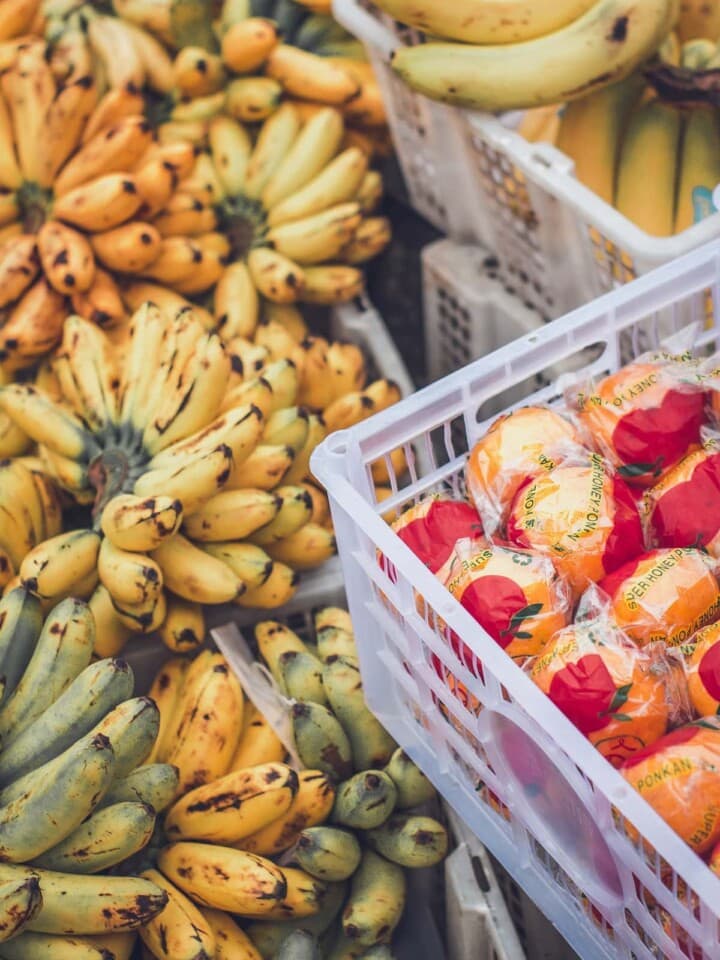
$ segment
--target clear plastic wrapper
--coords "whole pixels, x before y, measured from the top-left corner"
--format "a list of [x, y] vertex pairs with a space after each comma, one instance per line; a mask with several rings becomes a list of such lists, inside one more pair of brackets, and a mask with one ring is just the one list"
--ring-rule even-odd
[[691, 717], [682, 659], [659, 643], [640, 649], [615, 625], [603, 617], [574, 624], [558, 632], [526, 667], [531, 678], [605, 757], [617, 768], [630, 756], [663, 736], [671, 724], [683, 722]]
[[720, 615], [720, 587], [717, 579], [718, 561], [698, 549], [678, 548], [653, 550], [635, 558], [612, 573], [599, 583], [599, 589], [608, 597], [610, 618], [627, 633], [630, 638], [640, 645], [661, 641], [674, 645], [685, 643], [697, 630], [717, 620]]
[[630, 488], [610, 467], [606, 460], [597, 454], [589, 454], [581, 461], [569, 461], [529, 481], [517, 492], [507, 523], [507, 538], [511, 543], [543, 554], [551, 558], [559, 572], [566, 577], [576, 595], [580, 595], [590, 583], [598, 581], [644, 550], [643, 533], [637, 505]]
[[646, 355], [599, 381], [577, 385], [565, 395], [569, 407], [573, 409], [584, 440], [606, 456], [629, 483], [642, 487], [650, 486], [700, 442], [700, 430], [706, 418], [707, 391], [699, 376], [700, 362], [689, 354], [654, 353]]
[[720, 839], [720, 718], [714, 716], [703, 718], [680, 727], [631, 756], [620, 769], [623, 776], [696, 853], [702, 855], [710, 852]]
[[705, 627], [696, 633], [683, 651], [685, 655], [687, 664], [688, 688], [691, 703], [696, 714], [701, 717], [720, 713], [720, 622]]
[[[522, 660], [537, 653], [545, 642], [570, 621], [572, 614], [572, 596], [570, 590], [549, 559], [543, 556], [493, 543], [484, 538], [459, 541], [446, 568], [446, 586], [455, 598], [513, 659]], [[449, 638], [455, 652], [472, 673], [478, 674], [478, 661], [472, 650], [452, 631]]]
[[577, 458], [583, 456], [583, 447], [577, 429], [570, 421], [550, 408], [533, 406], [521, 408], [497, 418], [490, 427], [484, 437], [475, 444], [469, 455], [466, 467], [467, 489], [481, 516], [487, 532], [493, 533], [502, 526], [508, 511], [518, 490], [531, 478], [544, 473], [570, 457]]

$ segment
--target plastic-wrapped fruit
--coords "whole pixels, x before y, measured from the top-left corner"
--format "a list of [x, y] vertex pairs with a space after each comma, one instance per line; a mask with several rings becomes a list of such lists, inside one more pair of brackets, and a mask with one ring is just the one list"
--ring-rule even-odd
[[720, 623], [714, 623], [697, 632], [691, 639], [687, 659], [687, 678], [690, 701], [696, 713], [701, 717], [716, 714], [720, 711]]
[[698, 387], [697, 364], [685, 355], [678, 357], [659, 355], [632, 363], [574, 396], [578, 419], [589, 441], [613, 462], [622, 476], [634, 485], [649, 486], [688, 452], [693, 445], [700, 443], [700, 429], [705, 419], [706, 394]]
[[499, 417], [470, 451], [466, 468], [467, 488], [489, 531], [494, 530], [502, 521], [520, 487], [530, 478], [550, 470], [568, 457], [582, 455], [582, 445], [575, 427], [563, 417], [549, 408], [539, 407], [525, 407]]
[[550, 556], [558, 570], [567, 577], [574, 591], [579, 594], [591, 583], [595, 582], [643, 551], [642, 529], [637, 507], [631, 491], [621, 478], [611, 471], [602, 457], [593, 453], [584, 463], [560, 466], [526, 483], [518, 492], [513, 503], [507, 525], [507, 536], [512, 543]]
[[[519, 659], [534, 655], [551, 636], [568, 623], [572, 610], [570, 591], [550, 560], [540, 555], [501, 546], [484, 539], [459, 541], [447, 568], [446, 586], [456, 599], [511, 657]], [[451, 646], [471, 673], [478, 674], [478, 660], [467, 645], [451, 630]]]
[[[717, 772], [720, 767], [720, 717], [707, 717], [676, 729], [631, 757], [621, 767], [622, 775], [683, 839], [697, 853], [701, 855], [713, 849], [720, 839], [720, 778]], [[634, 833], [634, 829], [628, 825], [629, 832]]]
[[683, 546], [704, 548], [714, 556], [720, 556], [720, 446], [712, 442], [702, 449], [693, 451], [666, 473], [658, 483], [644, 494], [640, 511], [647, 527], [649, 542], [658, 547]]
[[720, 615], [720, 587], [716, 578], [717, 561], [698, 550], [686, 548], [676, 548], [665, 550], [654, 550], [637, 557], [621, 567], [600, 582], [599, 587], [609, 598], [611, 619], [637, 643], [641, 645], [657, 641], [678, 644], [686, 642], [697, 630], [715, 621]]
[[529, 671], [533, 680], [588, 739], [615, 766], [620, 766], [629, 756], [663, 736], [673, 711], [678, 675], [660, 646], [641, 650], [615, 626], [602, 619], [574, 624], [555, 635], [532, 662]]
[[404, 512], [392, 524], [392, 528], [398, 536], [422, 561], [436, 575], [449, 559], [458, 540], [480, 536], [482, 532], [482, 525], [477, 511], [471, 504], [440, 495], [431, 495]]

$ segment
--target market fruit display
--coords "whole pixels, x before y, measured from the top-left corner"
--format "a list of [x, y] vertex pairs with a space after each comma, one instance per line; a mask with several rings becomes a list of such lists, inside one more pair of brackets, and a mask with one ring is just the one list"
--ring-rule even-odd
[[[439, 864], [448, 850], [447, 830], [434, 818], [414, 809], [433, 800], [433, 786], [389, 737], [365, 705], [350, 620], [345, 610], [328, 607], [316, 611], [314, 637], [306, 641], [280, 621], [263, 621], [255, 627], [258, 650], [282, 694], [293, 698], [289, 713], [293, 744], [302, 765], [290, 766], [286, 747], [251, 701], [253, 690], [242, 691], [222, 655], [205, 650], [191, 661], [171, 660], [160, 670], [150, 694], [157, 693], [161, 728], [151, 761], [179, 767], [178, 790], [162, 824], [165, 844], [153, 849], [157, 866], [144, 869], [141, 875], [168, 893], [168, 906], [138, 932], [150, 955], [161, 958], [184, 955], [199, 941], [208, 955], [256, 958], [295, 957], [291, 949], [307, 942], [320, 957], [362, 956], [376, 945], [388, 945], [406, 904], [405, 870]], [[316, 666], [303, 672], [304, 684], [295, 677], [290, 695], [287, 665], [301, 655]], [[170, 951], [162, 932], [171, 926], [175, 953]], [[306, 710], [319, 719], [306, 724]], [[335, 753], [345, 758], [340, 766], [332, 757]]]
[[[146, 846], [152, 836], [157, 814], [172, 800], [178, 773], [170, 766], [141, 767], [154, 744], [160, 715], [151, 699], [133, 696], [133, 673], [124, 661], [110, 658], [92, 661], [96, 627], [89, 606], [77, 598], [61, 600], [44, 619], [39, 599], [22, 588], [14, 588], [0, 600], [0, 726], [3, 732], [0, 759], [0, 937], [4, 957], [60, 955], [67, 938], [79, 937], [78, 947], [126, 949], [128, 956], [134, 937], [131, 932], [163, 910], [168, 899], [161, 887], [144, 878], [103, 874]], [[165, 787], [153, 791], [153, 805], [126, 785], [142, 781], [144, 769], [159, 782], [162, 773]]]

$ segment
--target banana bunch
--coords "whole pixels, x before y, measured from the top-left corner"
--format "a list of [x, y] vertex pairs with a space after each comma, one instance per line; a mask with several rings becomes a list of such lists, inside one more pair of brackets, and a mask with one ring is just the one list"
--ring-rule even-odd
[[40, 600], [22, 587], [13, 589], [0, 600], [0, 926], [3, 958], [25, 958], [74, 956], [128, 958], [136, 928], [163, 910], [167, 898], [161, 887], [143, 878], [99, 875], [144, 848], [152, 835], [157, 814], [173, 800], [177, 785], [177, 770], [166, 763], [141, 766], [154, 746], [161, 718], [156, 705], [146, 697], [133, 697], [133, 674], [125, 662], [111, 658], [92, 661], [96, 627], [89, 605], [71, 597], [58, 602], [44, 620]]
[[13, 48], [9, 41], [29, 35], [36, 35], [41, 32], [44, 26], [44, 20], [41, 0], [1, 0], [0, 5], [0, 42], [10, 55]]
[[648, 0], [639, 5], [630, 0], [565, 0], [529, 6], [515, 0], [488, 3], [483, 0], [456, 0], [451, 4], [418, 5], [411, 0], [378, 0], [377, 5], [394, 18], [434, 35], [430, 42], [397, 48], [391, 66], [416, 91], [443, 102], [490, 111], [512, 110], [572, 101], [625, 78], [657, 51], [676, 22], [679, 9], [678, 0]]
[[[198, 941], [208, 956], [251, 960], [392, 957], [388, 943], [406, 902], [404, 869], [438, 864], [447, 850], [447, 835], [439, 822], [411, 811], [435, 797], [431, 784], [389, 737], [365, 706], [357, 666], [357, 653], [349, 615], [339, 608], [324, 608], [315, 614], [316, 643], [306, 643], [281, 622], [263, 622], [255, 628], [259, 651], [282, 692], [296, 702], [293, 711], [294, 739], [305, 768], [297, 771], [287, 764], [284, 746], [262, 715], [237, 690], [232, 710], [204, 691], [208, 685], [219, 689], [226, 681], [214, 677], [218, 666], [228, 666], [220, 655], [205, 651], [189, 663], [180, 657], [169, 661], [159, 673], [151, 690], [160, 711], [160, 733], [150, 760], [180, 765], [178, 796], [165, 815], [164, 832], [170, 844], [158, 854], [158, 871], [146, 876], [168, 892], [168, 907], [139, 932], [150, 956], [164, 959], [197, 957]], [[172, 928], [173, 947], [162, 941], [162, 928]], [[212, 742], [223, 744], [221, 756], [209, 748]], [[311, 709], [307, 722], [298, 707]]]

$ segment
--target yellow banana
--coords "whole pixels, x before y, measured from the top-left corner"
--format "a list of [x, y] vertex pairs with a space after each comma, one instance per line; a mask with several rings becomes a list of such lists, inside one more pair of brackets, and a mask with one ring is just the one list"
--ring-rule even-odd
[[337, 152], [342, 140], [344, 129], [342, 115], [336, 110], [327, 107], [309, 120], [301, 129], [262, 191], [262, 198], [265, 208], [269, 210], [304, 187], [324, 169]]
[[160, 125], [157, 130], [158, 141], [162, 145], [176, 145], [189, 142], [199, 148], [203, 148], [207, 134], [207, 121], [197, 120], [193, 121], [168, 121]]
[[357, 192], [354, 198], [360, 205], [363, 213], [368, 214], [374, 212], [377, 208], [382, 198], [383, 188], [382, 177], [378, 171], [374, 170], [369, 170], [364, 176], [360, 184]]
[[269, 302], [264, 305], [264, 315], [270, 323], [278, 324], [284, 328], [287, 333], [298, 345], [309, 335], [309, 329], [300, 310], [292, 305], [285, 305]]
[[63, 340], [56, 356], [68, 361], [66, 366], [57, 366], [56, 371], [59, 378], [64, 371], [72, 378], [72, 387], [83, 403], [83, 419], [98, 430], [118, 421], [117, 376], [116, 359], [107, 337], [97, 326], [78, 316], [69, 316], [63, 328]]
[[303, 272], [304, 283], [298, 298], [309, 303], [313, 303], [329, 305], [347, 302], [360, 294], [363, 289], [363, 276], [360, 270], [353, 267], [341, 265], [326, 265], [305, 268]]
[[192, 457], [210, 452], [221, 444], [228, 447], [235, 465], [240, 464], [252, 451], [261, 435], [264, 423], [258, 408], [250, 404], [242, 404], [222, 413], [200, 430], [162, 450], [151, 460], [150, 467], [162, 469], [181, 466]]
[[42, 167], [38, 145], [43, 142], [45, 123], [47, 112], [55, 97], [56, 87], [52, 71], [44, 56], [44, 44], [31, 43], [21, 47], [12, 67], [3, 73], [0, 82], [12, 119], [16, 149], [19, 166], [25, 180], [37, 183], [41, 177]]
[[0, 41], [14, 38], [23, 34], [29, 30], [38, 11], [39, 5], [38, 0], [7, 0], [0, 9], [2, 19], [0, 29]]
[[720, 35], [720, 12], [715, 4], [705, 2], [705, 0], [683, 0], [680, 9], [680, 14], [677, 25], [677, 31], [679, 38], [682, 43], [695, 38], [706, 38], [717, 39]]
[[377, 406], [374, 399], [365, 392], [356, 392], [342, 396], [330, 404], [324, 412], [323, 417], [328, 433], [347, 428], [356, 424], [378, 412]]
[[351, 940], [365, 947], [382, 942], [389, 937], [399, 921], [404, 908], [406, 891], [405, 877], [401, 867], [391, 863], [372, 851], [366, 850], [358, 870], [353, 877], [351, 892], [342, 917], [343, 932]]
[[170, 591], [187, 600], [200, 603], [224, 603], [237, 598], [243, 591], [244, 587], [242, 582], [233, 572], [228, 565], [199, 549], [183, 536], [177, 534], [161, 544], [152, 554], [162, 571], [165, 584]]
[[134, 43], [133, 38], [122, 19], [112, 16], [97, 16], [90, 19], [87, 29], [89, 41], [95, 55], [103, 66], [109, 87], [130, 87], [136, 90], [142, 89], [145, 78], [145, 71], [142, 60]]
[[294, 451], [291, 447], [284, 445], [271, 445], [259, 444], [245, 461], [232, 470], [228, 483], [226, 488], [234, 490], [249, 488], [270, 491], [282, 481], [294, 458]]
[[253, 376], [260, 376], [264, 367], [271, 359], [271, 354], [267, 347], [258, 345], [242, 337], [235, 337], [226, 344], [230, 356], [234, 376], [230, 386], [231, 391], [235, 386], [248, 382], [245, 378]]
[[248, 589], [244, 594], [235, 599], [235, 603], [239, 606], [247, 608], [275, 609], [289, 602], [296, 592], [299, 584], [299, 575], [285, 564], [275, 562], [269, 576], [260, 586]]
[[0, 458], [7, 458], [20, 456], [28, 451], [32, 444], [30, 438], [10, 419], [8, 415], [3, 412], [0, 415]]
[[257, 292], [247, 265], [243, 262], [239, 261], [226, 266], [214, 290], [214, 309], [218, 324], [219, 331], [225, 342], [238, 336], [247, 337], [252, 336], [257, 325], [259, 312], [259, 301]]
[[91, 232], [103, 231], [118, 226], [138, 211], [142, 201], [133, 175], [125, 173], [112, 173], [98, 177], [70, 190], [56, 201], [53, 212], [56, 218]]
[[225, 90], [204, 96], [199, 96], [187, 101], [176, 103], [171, 112], [171, 122], [178, 124], [185, 124], [199, 122], [205, 123], [218, 114], [225, 107], [226, 95]]
[[357, 195], [366, 176], [368, 164], [367, 156], [357, 148], [349, 148], [330, 161], [302, 187], [274, 205], [270, 210], [268, 220], [269, 226], [274, 226], [310, 216], [337, 205], [354, 199], [359, 202]]
[[266, 552], [259, 547], [252, 544], [232, 541], [204, 543], [203, 550], [211, 556], [225, 563], [245, 585], [249, 590], [262, 586], [268, 579], [272, 573], [273, 565], [272, 561]]
[[333, 806], [335, 797], [335, 790], [328, 776], [320, 770], [308, 770], [298, 772], [298, 791], [290, 807], [284, 815], [253, 835], [243, 838], [242, 848], [261, 855], [272, 856], [280, 853], [294, 844], [302, 830], [323, 823], [329, 816]]
[[172, 61], [164, 45], [157, 40], [150, 32], [139, 28], [129, 22], [124, 22], [125, 29], [131, 38], [137, 55], [145, 72], [145, 84], [153, 90], [162, 93], [171, 93], [175, 81]]
[[152, 133], [149, 123], [141, 115], [125, 117], [100, 132], [86, 143], [65, 165], [53, 185], [53, 190], [56, 197], [60, 197], [75, 188], [102, 175], [127, 171], [141, 158], [152, 142]]
[[44, 279], [39, 279], [25, 291], [12, 308], [8, 320], [0, 329], [0, 354], [9, 370], [26, 367], [36, 358], [52, 349], [59, 340], [63, 322], [67, 314], [65, 298], [51, 287]]
[[328, 498], [324, 491], [322, 490], [313, 483], [308, 482], [304, 482], [300, 484], [308, 493], [312, 502], [312, 507], [311, 522], [325, 526], [331, 525], [331, 521]]
[[202, 645], [205, 639], [205, 623], [203, 611], [200, 604], [189, 602], [178, 597], [170, 595], [168, 599], [166, 616], [159, 632], [162, 640], [166, 647], [175, 653], [187, 653], [193, 651]]
[[308, 522], [296, 532], [282, 539], [267, 545], [267, 551], [274, 561], [286, 564], [297, 570], [307, 570], [321, 565], [337, 552], [336, 542], [332, 530], [313, 522]]
[[166, 236], [161, 240], [159, 253], [156, 259], [145, 268], [141, 275], [161, 283], [175, 285], [180, 281], [191, 276], [203, 259], [203, 254], [198, 244], [192, 239], [182, 236]]
[[[217, 282], [222, 275], [226, 260], [226, 255], [212, 248], [212, 242], [203, 243], [203, 237], [197, 237], [198, 244], [201, 254], [201, 259], [195, 271], [187, 276], [175, 282], [176, 289], [183, 294], [191, 295], [198, 295], [210, 290]], [[204, 236], [217, 238], [222, 235], [215, 234]], [[221, 241], [223, 245], [227, 244], [227, 239], [223, 237]]]
[[274, 518], [267, 524], [251, 533], [247, 538], [253, 543], [263, 547], [288, 537], [309, 522], [312, 511], [312, 502], [308, 493], [300, 486], [284, 486], [276, 489], [275, 494], [279, 497], [281, 502]]
[[234, 196], [242, 192], [247, 166], [252, 149], [252, 142], [246, 128], [230, 117], [222, 115], [214, 118], [209, 124], [208, 133], [209, 147], [217, 175], [228, 195]]
[[154, 549], [178, 530], [183, 517], [181, 501], [165, 496], [160, 496], [142, 499], [133, 495], [122, 494], [109, 501], [102, 513], [101, 526], [107, 538], [118, 548], [125, 551], [148, 551]]
[[674, 233], [679, 233], [715, 212], [712, 197], [713, 191], [720, 179], [720, 134], [714, 109], [697, 107], [690, 111], [685, 120], [679, 164], [679, 176], [677, 188], [677, 205], [674, 228]]
[[273, 227], [268, 234], [268, 239], [278, 253], [302, 265], [318, 264], [336, 258], [347, 244], [349, 244], [361, 222], [360, 206], [352, 202], [336, 206], [307, 218]]
[[255, 636], [260, 654], [277, 682], [281, 683], [280, 659], [283, 654], [292, 653], [307, 655], [309, 652], [308, 648], [298, 635], [283, 623], [275, 620], [266, 620], [257, 624], [255, 628]]
[[101, 582], [118, 604], [136, 606], [156, 599], [163, 586], [161, 569], [151, 558], [143, 554], [122, 550], [115, 546], [106, 536], [102, 541], [98, 556], [98, 574]]
[[39, 271], [39, 264], [36, 237], [32, 235], [23, 235], [4, 245], [0, 250], [0, 307], [5, 307], [20, 297], [35, 279]]
[[100, 267], [96, 267], [93, 283], [86, 293], [74, 294], [71, 301], [73, 309], [76, 313], [100, 327], [106, 329], [119, 325], [126, 319], [127, 313], [118, 287], [111, 275]]
[[42, 902], [38, 877], [27, 877], [21, 876], [16, 879], [0, 882], [0, 943], [9, 940], [17, 935], [37, 913]]
[[[387, 121], [387, 115], [383, 95], [377, 82], [374, 77], [370, 79], [360, 80], [360, 93], [343, 107], [344, 116], [349, 123], [361, 126], [383, 128]], [[353, 62], [349, 72], [356, 72], [356, 66]], [[340, 66], [341, 60], [334, 61]]]
[[89, 240], [96, 257], [109, 269], [123, 273], [139, 273], [159, 256], [161, 249], [161, 236], [157, 228], [152, 224], [139, 221], [133, 221], [110, 230], [93, 234]]
[[155, 227], [163, 237], [186, 235], [191, 236], [202, 234], [214, 229], [217, 224], [216, 214], [212, 206], [204, 204], [191, 194], [177, 192], [170, 199], [162, 211], [153, 221]]
[[215, 326], [215, 320], [211, 313], [181, 296], [175, 291], [161, 285], [155, 284], [138, 282], [129, 284], [123, 288], [123, 298], [131, 310], [138, 310], [149, 301], [155, 306], [169, 311], [173, 316], [182, 310], [192, 309], [194, 315], [201, 323], [205, 330], [212, 330]]
[[295, 404], [297, 400], [299, 379], [297, 368], [292, 361], [286, 359], [269, 364], [263, 369], [262, 377], [271, 386], [273, 397], [272, 412]]
[[262, 960], [261, 954], [257, 950], [250, 939], [228, 914], [221, 911], [205, 908], [201, 911], [215, 939], [215, 960]]
[[286, 755], [286, 749], [273, 729], [259, 710], [249, 701], [245, 706], [243, 718], [243, 727], [238, 746], [230, 764], [230, 771], [232, 772], [259, 765], [282, 761]]
[[334, 379], [329, 366], [328, 357], [329, 344], [324, 338], [309, 336], [302, 342], [301, 346], [305, 353], [305, 358], [303, 363], [298, 401], [302, 404], [317, 410], [321, 410], [328, 406], [334, 399], [335, 391]]
[[280, 44], [274, 48], [267, 60], [265, 68], [266, 75], [278, 81], [287, 92], [294, 96], [318, 101], [329, 104], [338, 105], [346, 103], [359, 93], [360, 86], [347, 70], [341, 68], [316, 55], [285, 44]]
[[278, 33], [274, 22], [258, 17], [249, 17], [230, 26], [222, 37], [222, 58], [227, 67], [235, 73], [250, 74], [258, 71], [278, 42]]
[[303, 448], [307, 438], [308, 430], [308, 413], [303, 407], [289, 407], [272, 413], [267, 419], [264, 428], [262, 437], [264, 444], [277, 445], [284, 445], [290, 447], [295, 453]]
[[226, 412], [237, 405], [249, 404], [258, 408], [265, 417], [270, 412], [273, 406], [273, 398], [272, 387], [262, 376], [250, 380], [246, 380], [232, 387], [223, 399], [221, 406], [221, 412]]
[[333, 342], [329, 345], [326, 356], [329, 369], [334, 385], [334, 400], [345, 394], [362, 390], [365, 386], [367, 374], [365, 360], [362, 350], [356, 345], [352, 343]]
[[340, 255], [344, 262], [355, 265], [364, 263], [381, 253], [390, 242], [392, 237], [390, 221], [384, 217], [372, 217], [365, 219], [359, 224], [352, 237], [342, 250]]
[[166, 661], [155, 677], [148, 695], [156, 704], [160, 713], [160, 722], [158, 735], [149, 756], [145, 761], [146, 765], [153, 764], [166, 757], [172, 743], [168, 736], [168, 731], [172, 732], [172, 724], [175, 710], [179, 702], [186, 674], [190, 666], [190, 661], [176, 657]]
[[49, 539], [38, 545], [26, 555], [18, 570], [23, 584], [27, 589], [44, 599], [64, 595], [78, 582], [95, 570], [100, 544], [100, 537], [93, 530], [79, 530], [68, 532]]
[[320, 910], [323, 898], [327, 892], [327, 888], [325, 884], [304, 871], [293, 867], [282, 867], [287, 886], [287, 893], [281, 902], [277, 903], [267, 916], [276, 919], [290, 920], [314, 916]]
[[156, 958], [167, 958], [167, 960], [198, 960], [215, 956], [215, 939], [208, 924], [193, 902], [158, 871], [153, 869], [143, 871], [141, 876], [167, 893], [168, 900], [164, 909], [140, 929], [140, 938]]
[[280, 507], [280, 501], [277, 493], [271, 493], [261, 490], [242, 489], [222, 491], [203, 505], [196, 513], [185, 518], [183, 528], [190, 538], [197, 541], [242, 540], [272, 521], [277, 514]]
[[183, 98], [204, 97], [218, 92], [222, 87], [225, 77], [222, 60], [218, 55], [210, 53], [201, 47], [189, 46], [180, 49], [177, 54], [173, 63], [173, 69], [175, 84]]
[[16, 155], [13, 125], [9, 108], [0, 83], [0, 185], [8, 189], [16, 189], [21, 185], [23, 178]]
[[305, 297], [306, 271], [287, 257], [268, 248], [257, 248], [249, 252], [248, 264], [253, 281], [259, 292], [270, 300], [279, 303], [293, 303]]
[[87, 143], [104, 129], [116, 123], [125, 117], [142, 116], [144, 105], [142, 96], [136, 88], [120, 87], [106, 91], [95, 106], [82, 132], [81, 142]]
[[245, 179], [244, 192], [247, 196], [256, 199], [260, 197], [267, 183], [284, 161], [300, 130], [300, 119], [293, 105], [285, 103], [262, 126], [252, 153], [248, 162]]
[[134, 495], [145, 499], [163, 495], [179, 500], [185, 513], [190, 514], [194, 512], [226, 485], [232, 471], [232, 451], [228, 445], [220, 443], [217, 447], [207, 452], [202, 452], [176, 465], [161, 469], [150, 470], [139, 477], [134, 486]]
[[100, 583], [95, 589], [89, 599], [88, 604], [95, 620], [96, 628], [96, 636], [94, 650], [96, 656], [103, 658], [115, 656], [121, 652], [134, 632], [123, 623], [114, 606], [112, 597], [107, 589]]
[[274, 79], [267, 77], [243, 77], [232, 80], [228, 85], [226, 89], [225, 109], [231, 117], [244, 122], [256, 122], [266, 119], [278, 110], [282, 94], [282, 86]]

